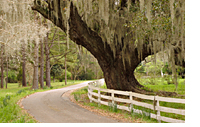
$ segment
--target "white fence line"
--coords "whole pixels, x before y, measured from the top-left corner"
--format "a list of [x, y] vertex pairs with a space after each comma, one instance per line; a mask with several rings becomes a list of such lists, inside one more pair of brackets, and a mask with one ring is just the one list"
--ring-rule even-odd
[[[185, 110], [183, 109], [177, 109], [166, 107], [160, 106], [159, 102], [162, 101], [166, 102], [179, 103], [185, 104], [185, 99], [170, 98], [157, 96], [153, 96], [145, 95], [137, 93], [132, 92], [115, 90], [109, 89], [104, 89], [94, 86], [101, 86], [96, 84], [97, 81], [93, 81], [95, 82], [90, 82], [88, 85], [88, 96], [91, 102], [93, 101], [99, 104], [101, 104], [109, 106], [109, 102], [108, 102], [101, 100], [101, 98], [109, 100], [111, 100], [113, 105], [117, 102], [127, 103], [131, 105], [129, 107], [120, 105], [117, 105], [117, 108], [131, 112], [132, 111], [138, 113], [142, 113], [149, 114], [147, 113], [146, 112], [136, 109], [134, 109], [133, 106], [134, 105], [140, 106], [154, 110], [158, 111], [157, 112], [156, 114], [150, 113], [150, 117], [156, 119], [160, 122], [162, 121], [176, 123], [185, 123], [185, 121], [166, 117], [160, 115], [160, 112], [174, 113], [176, 114], [185, 115]], [[132, 99], [132, 97], [135, 97], [148, 100], [152, 100], [154, 104], [150, 104], [142, 102], [137, 101]], [[114, 96], [116, 94], [129, 96], [129, 99], [118, 98]], [[112, 93], [111, 94], [111, 96], [103, 95], [99, 94], [102, 92]], [[98, 93], [93, 92], [93, 90], [98, 90]], [[95, 96], [98, 98], [96, 99], [91, 96]]]

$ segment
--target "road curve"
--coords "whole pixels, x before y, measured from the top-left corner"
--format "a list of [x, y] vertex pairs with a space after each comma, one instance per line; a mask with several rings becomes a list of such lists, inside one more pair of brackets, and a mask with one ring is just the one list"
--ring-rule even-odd
[[22, 100], [22, 104], [25, 110], [30, 114], [37, 120], [42, 123], [114, 123], [119, 122], [119, 121], [94, 113], [81, 107], [70, 101], [68, 97], [62, 97], [63, 94], [68, 91], [86, 86], [87, 86], [88, 81], [83, 83], [79, 84], [59, 89], [56, 89], [43, 92], [39, 92], [31, 95]]

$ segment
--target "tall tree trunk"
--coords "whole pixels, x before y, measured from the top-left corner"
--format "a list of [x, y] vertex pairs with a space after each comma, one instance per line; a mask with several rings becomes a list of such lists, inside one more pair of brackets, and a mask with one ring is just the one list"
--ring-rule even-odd
[[6, 80], [6, 88], [7, 90], [8, 78], [8, 64], [9, 60], [7, 56], [6, 57], [6, 73], [7, 71], [6, 77], [7, 75]]
[[37, 42], [35, 42], [34, 53], [34, 71], [33, 80], [33, 84], [32, 88], [34, 89], [38, 89], [38, 49], [39, 47]]
[[41, 51], [40, 64], [40, 81], [39, 79], [40, 84], [40, 88], [43, 88], [44, 86], [44, 80], [43, 76], [44, 72], [44, 50], [43, 43], [41, 40], [40, 45]]
[[1, 48], [1, 88], [4, 88], [4, 81], [3, 83], [4, 79], [4, 65], [3, 67], [4, 61], [4, 57], [3, 59], [4, 55], [4, 45], [2, 43]]
[[26, 62], [27, 61], [23, 60], [22, 69], [22, 86], [25, 87], [27, 86], [26, 79]]
[[47, 41], [48, 43], [48, 34], [46, 38], [45, 39], [45, 43], [46, 41], [45, 46], [46, 60], [46, 86], [51, 87], [51, 83], [50, 70], [51, 69], [50, 66], [50, 59], [49, 55], [50, 51], [48, 50], [50, 50]]
[[22, 61], [23, 59], [22, 66], [22, 86], [25, 87], [27, 86], [26, 79], [26, 54], [25, 43], [23, 43], [22, 48]]
[[65, 68], [65, 85], [67, 85], [67, 64], [66, 63], [67, 59], [66, 56], [68, 55], [65, 55], [65, 60], [64, 64]]

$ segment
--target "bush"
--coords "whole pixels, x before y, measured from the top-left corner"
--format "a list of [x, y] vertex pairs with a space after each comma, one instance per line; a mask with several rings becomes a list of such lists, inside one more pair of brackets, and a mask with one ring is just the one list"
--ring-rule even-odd
[[[65, 81], [65, 71], [64, 69], [61, 76], [56, 76], [56, 80], [57, 78], [61, 83], [64, 79]], [[67, 79], [70, 79], [71, 77], [71, 72], [67, 71]]]
[[163, 73], [165, 73], [171, 75], [172, 73], [172, 69], [167, 62], [166, 63], [162, 69]]
[[17, 76], [16, 72], [12, 71], [8, 71], [8, 82], [11, 83], [17, 83], [18, 79], [17, 81], [17, 77], [16, 74]]
[[145, 65], [142, 65], [142, 63], [140, 63], [135, 70], [136, 72], [141, 73], [145, 73]]
[[83, 80], [91, 80], [95, 78], [96, 76], [92, 70], [93, 69], [87, 69], [86, 72], [83, 70], [81, 72], [79, 76], [77, 76], [78, 79]]

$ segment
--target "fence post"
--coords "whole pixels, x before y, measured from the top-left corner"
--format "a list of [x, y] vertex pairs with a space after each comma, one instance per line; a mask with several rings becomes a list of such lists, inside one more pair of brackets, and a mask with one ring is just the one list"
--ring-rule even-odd
[[94, 85], [96, 88], [96, 81], [94, 81]]
[[[92, 94], [91, 93], [89, 94], [90, 98], [90, 103], [92, 103]], [[90, 87], [92, 85], [89, 85], [89, 87], [88, 87], [90, 92], [92, 92], [92, 88]]]
[[133, 109], [132, 98], [132, 92], [130, 92], [130, 96], [129, 97], [131, 101], [130, 108], [130, 113]]
[[98, 106], [102, 105], [101, 104], [101, 101], [100, 103], [101, 99], [100, 88], [98, 88]]
[[114, 105], [114, 92], [113, 90], [111, 94], [113, 95], [111, 95], [112, 97], [112, 105]]
[[155, 100], [157, 100], [156, 107], [157, 105], [157, 119], [160, 124], [161, 122], [160, 115], [160, 111], [159, 102], [158, 95], [157, 95]]

